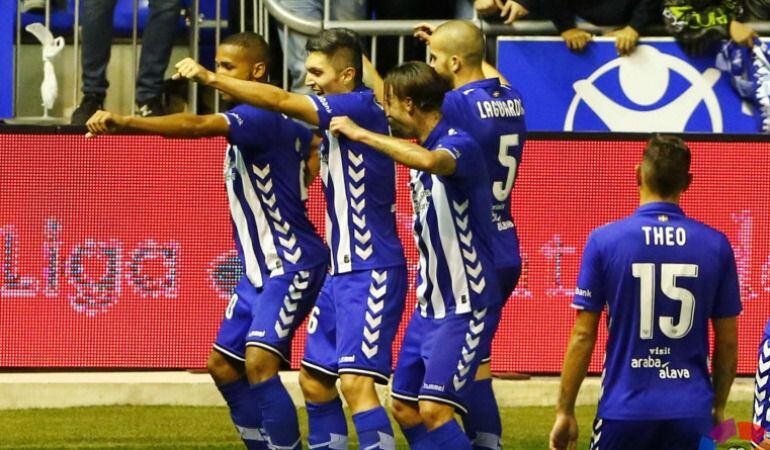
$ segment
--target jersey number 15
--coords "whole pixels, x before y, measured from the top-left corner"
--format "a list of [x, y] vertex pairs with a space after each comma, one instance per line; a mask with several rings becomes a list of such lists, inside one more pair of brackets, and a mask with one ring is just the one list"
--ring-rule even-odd
[[[695, 309], [695, 298], [692, 292], [684, 288], [676, 286], [677, 278], [681, 277], [698, 278], [698, 266], [694, 264], [660, 264], [660, 287], [665, 296], [672, 300], [681, 302], [679, 318], [679, 322], [675, 324], [672, 316], [660, 316], [658, 320], [660, 329], [666, 336], [672, 339], [680, 339], [687, 335], [692, 328]], [[653, 330], [655, 318], [655, 313], [654, 309], [655, 303], [656, 283], [655, 279], [656, 265], [652, 263], [633, 263], [632, 268], [632, 275], [640, 280], [640, 339], [653, 339]]]

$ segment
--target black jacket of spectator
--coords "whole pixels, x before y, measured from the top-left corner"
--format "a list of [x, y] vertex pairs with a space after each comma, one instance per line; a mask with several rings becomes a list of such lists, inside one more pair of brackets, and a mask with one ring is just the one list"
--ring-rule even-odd
[[730, 23], [735, 19], [740, 18], [743, 13], [742, 3], [737, 0], [664, 0], [663, 19], [667, 30], [680, 44], [687, 53], [695, 55], [702, 54], [716, 42], [728, 38]]
[[576, 17], [580, 17], [595, 25], [602, 26], [630, 26], [638, 32], [652, 22], [659, 21], [661, 8], [661, 0], [520, 0], [519, 3], [530, 11], [539, 11], [552, 20], [555, 26], [560, 33], [576, 27]]

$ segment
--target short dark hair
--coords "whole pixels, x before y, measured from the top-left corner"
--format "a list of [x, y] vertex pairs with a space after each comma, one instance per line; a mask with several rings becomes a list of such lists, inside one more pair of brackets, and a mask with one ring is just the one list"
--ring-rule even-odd
[[395, 96], [401, 99], [411, 98], [418, 108], [424, 111], [431, 111], [440, 110], [445, 95], [451, 88], [450, 82], [441, 77], [432, 67], [422, 61], [408, 61], [390, 70], [384, 80], [387, 95], [390, 91], [391, 86]]
[[683, 140], [675, 136], [655, 135], [649, 140], [643, 154], [643, 175], [648, 188], [663, 197], [671, 197], [682, 192], [689, 186], [690, 180], [689, 172], [691, 160], [691, 151]]
[[340, 71], [352, 66], [355, 70], [355, 79], [356, 83], [360, 83], [363, 78], [363, 51], [361, 41], [358, 34], [350, 29], [342, 28], [330, 28], [322, 31], [308, 38], [305, 48], [307, 52], [320, 52], [327, 56], [333, 63], [341, 61], [341, 64], [336, 64], [334, 68]]
[[270, 50], [269, 46], [262, 36], [250, 31], [239, 32], [228, 36], [220, 42], [220, 45], [230, 45], [239, 47], [251, 53], [256, 62], [264, 62], [266, 66], [269, 66], [270, 61]]

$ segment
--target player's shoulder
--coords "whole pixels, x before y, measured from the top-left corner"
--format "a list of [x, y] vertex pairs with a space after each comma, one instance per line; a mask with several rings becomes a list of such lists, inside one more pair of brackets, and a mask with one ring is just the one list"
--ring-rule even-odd
[[468, 151], [475, 151], [479, 149], [479, 146], [477, 142], [470, 133], [460, 128], [452, 126], [446, 126], [437, 140], [436, 147], [446, 147], [450, 146], [464, 149]]
[[713, 245], [716, 251], [723, 251], [731, 245], [729, 239], [725, 233], [718, 229], [706, 223], [690, 217], [684, 217], [681, 224], [687, 229], [688, 235], [688, 239], [697, 239], [697, 241], [703, 245]]

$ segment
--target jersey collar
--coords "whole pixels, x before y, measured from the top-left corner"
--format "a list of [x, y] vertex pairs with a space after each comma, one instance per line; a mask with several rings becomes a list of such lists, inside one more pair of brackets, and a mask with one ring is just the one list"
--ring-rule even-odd
[[490, 78], [473, 81], [459, 87], [454, 90], [461, 92], [471, 89], [482, 89], [500, 87], [500, 82], [499, 78]]

